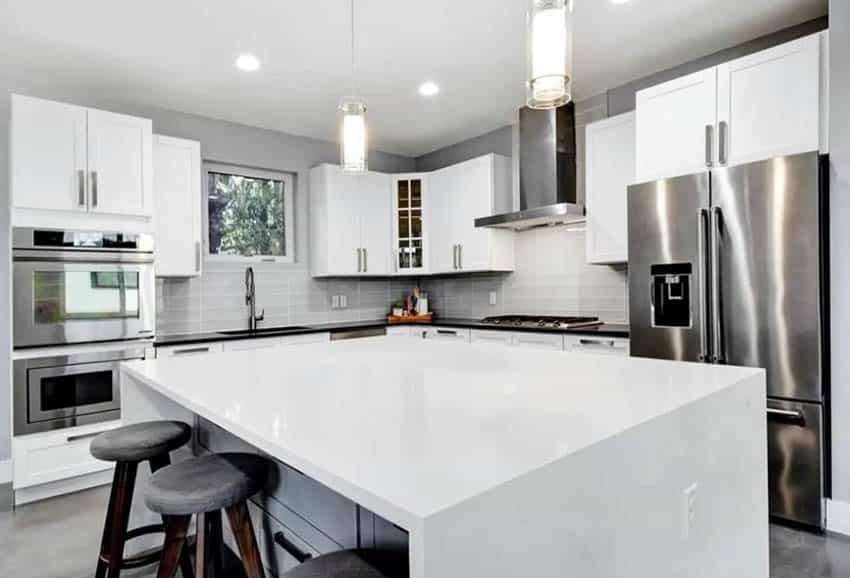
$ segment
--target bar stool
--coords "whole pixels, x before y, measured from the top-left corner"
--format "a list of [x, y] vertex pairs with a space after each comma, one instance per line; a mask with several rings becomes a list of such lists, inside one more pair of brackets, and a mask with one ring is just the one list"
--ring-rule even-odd
[[[121, 570], [141, 567], [154, 563], [159, 557], [159, 551], [127, 558], [122, 555], [127, 541], [141, 536], [165, 531], [164, 524], [147, 525], [127, 531], [138, 465], [147, 460], [153, 473], [170, 464], [170, 452], [186, 444], [191, 439], [191, 427], [183, 422], [169, 421], [154, 421], [134, 424], [117, 428], [103, 433], [94, 438], [90, 447], [91, 454], [100, 460], [116, 462], [95, 578], [118, 578]], [[182, 555], [180, 564], [184, 575], [191, 576], [192, 570], [189, 555]]]
[[[179, 557], [184, 548], [191, 517], [197, 514], [196, 578], [205, 578], [208, 561], [214, 576], [221, 576], [221, 509], [226, 511], [245, 571], [246, 578], [264, 578], [264, 572], [246, 500], [264, 487], [270, 469], [268, 461], [256, 454], [236, 453], [225, 453], [204, 456], [169, 466], [152, 476], [145, 502], [151, 510], [162, 514], [166, 522], [166, 543], [163, 549], [158, 578], [174, 578]], [[334, 552], [307, 561], [284, 574], [281, 578], [402, 578], [408, 576], [408, 558], [403, 554], [377, 550], [359, 549]]]

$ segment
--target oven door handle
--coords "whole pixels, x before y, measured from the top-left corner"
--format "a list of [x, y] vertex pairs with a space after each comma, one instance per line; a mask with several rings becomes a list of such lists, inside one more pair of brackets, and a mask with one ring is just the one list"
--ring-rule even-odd
[[806, 426], [806, 422], [804, 414], [800, 411], [794, 410], [787, 410], [772, 408], [767, 408], [767, 416], [768, 420], [792, 424], [802, 427]]

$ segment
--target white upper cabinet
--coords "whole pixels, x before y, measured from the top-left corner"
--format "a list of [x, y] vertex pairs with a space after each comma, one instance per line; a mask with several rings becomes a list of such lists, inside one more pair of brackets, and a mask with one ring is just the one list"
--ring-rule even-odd
[[430, 175], [429, 184], [429, 273], [450, 273], [478, 271], [511, 271], [514, 267], [513, 231], [475, 227], [474, 220], [479, 217], [491, 215], [510, 206], [512, 186], [510, 159], [500, 155], [490, 154], [435, 171]]
[[385, 276], [392, 273], [391, 250], [392, 244], [390, 175], [372, 172], [361, 174], [344, 172], [336, 165], [323, 164], [312, 169], [310, 179], [310, 259], [312, 275], [317, 277], [330, 276]]
[[641, 182], [696, 172], [712, 167], [738, 164], [815, 150], [825, 151], [828, 104], [826, 100], [826, 32], [792, 41], [712, 68], [639, 91], [636, 98], [636, 178]]
[[151, 216], [153, 212], [152, 127], [152, 122], [148, 119], [88, 109], [88, 165], [90, 178], [89, 210], [116, 215]]
[[12, 201], [14, 209], [87, 212], [121, 216], [150, 217], [153, 211], [152, 124], [150, 120], [12, 94], [11, 119], [11, 183]]
[[635, 182], [635, 114], [632, 112], [605, 119], [586, 126], [586, 207], [587, 211], [586, 234], [586, 259], [588, 263], [607, 264], [628, 262], [627, 216], [627, 187]]
[[718, 67], [718, 163], [733, 165], [779, 156], [817, 150], [820, 145], [820, 40], [817, 34], [729, 62]]
[[154, 182], [156, 259], [155, 263], [156, 275], [162, 277], [185, 277], [200, 275], [202, 268], [202, 228], [201, 159], [200, 142], [158, 135], [154, 135]]
[[427, 206], [429, 178], [427, 173], [392, 175], [393, 207], [393, 248], [394, 272], [402, 275], [427, 273], [427, 251], [428, 241], [427, 226], [430, 222]]
[[712, 68], [639, 91], [636, 96], [636, 182], [643, 182], [671, 176], [694, 173], [706, 169], [712, 158], [711, 144], [716, 120], [716, 69]]
[[11, 99], [11, 191], [15, 207], [31, 209], [53, 209], [67, 211], [87, 211], [86, 183], [87, 179], [87, 109], [80, 107], [12, 94]]

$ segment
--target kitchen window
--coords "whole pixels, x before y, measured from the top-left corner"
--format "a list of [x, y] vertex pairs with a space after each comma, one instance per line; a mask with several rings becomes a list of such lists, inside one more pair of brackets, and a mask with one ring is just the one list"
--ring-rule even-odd
[[294, 262], [293, 229], [293, 209], [294, 177], [288, 173], [259, 170], [237, 166], [205, 163], [205, 172], [208, 258], [216, 260], [235, 260]]

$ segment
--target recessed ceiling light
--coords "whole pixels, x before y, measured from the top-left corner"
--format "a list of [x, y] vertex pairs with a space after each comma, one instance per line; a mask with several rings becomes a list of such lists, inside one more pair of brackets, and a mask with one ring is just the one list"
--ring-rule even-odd
[[238, 68], [244, 71], [257, 71], [260, 67], [260, 62], [256, 56], [252, 54], [248, 53], [240, 54], [235, 63]]
[[420, 85], [419, 89], [419, 93], [423, 96], [429, 97], [438, 94], [440, 90], [439, 86], [435, 83], [431, 81], [427, 81]]

